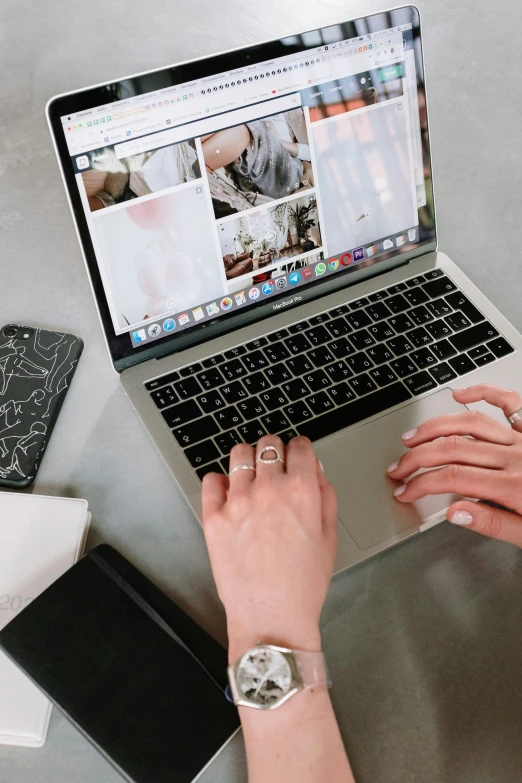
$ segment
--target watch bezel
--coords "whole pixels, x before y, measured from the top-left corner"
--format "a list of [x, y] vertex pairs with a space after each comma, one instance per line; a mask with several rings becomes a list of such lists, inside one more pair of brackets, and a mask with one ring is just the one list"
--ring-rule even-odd
[[[296, 655], [293, 650], [269, 644], [264, 644], [260, 643], [254, 647], [249, 649], [233, 664], [228, 668], [230, 685], [234, 703], [238, 706], [245, 706], [260, 710], [270, 710], [278, 708], [294, 695], [304, 689], [304, 683], [299, 667]], [[242, 663], [246, 656], [254, 652], [259, 652], [261, 648], [282, 654], [290, 667], [291, 677], [290, 690], [276, 701], [269, 704], [261, 704], [252, 699], [247, 698], [244, 694], [239, 691], [237, 681], [238, 673]]]

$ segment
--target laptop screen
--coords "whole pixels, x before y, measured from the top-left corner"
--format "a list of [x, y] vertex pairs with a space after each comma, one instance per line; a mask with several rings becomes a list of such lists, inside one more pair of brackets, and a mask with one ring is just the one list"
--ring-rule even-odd
[[342, 285], [355, 281], [354, 272], [434, 243], [435, 231], [423, 71], [418, 12], [409, 7], [153, 73], [54, 100], [49, 113], [113, 359], [131, 356], [150, 348], [176, 340], [207, 327], [204, 338], [212, 337], [214, 322], [241, 323], [233, 317], [248, 310], [252, 319], [325, 292], [327, 282]]

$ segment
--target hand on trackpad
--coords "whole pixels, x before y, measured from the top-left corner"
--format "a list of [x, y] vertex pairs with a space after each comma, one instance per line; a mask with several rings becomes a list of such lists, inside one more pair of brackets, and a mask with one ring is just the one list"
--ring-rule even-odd
[[462, 412], [466, 408], [454, 400], [450, 389], [444, 389], [353, 430], [333, 436], [316, 447], [316, 455], [323, 463], [327, 477], [337, 491], [340, 520], [360, 549], [369, 549], [409, 529], [424, 524], [440, 521], [445, 518], [445, 510], [460, 497], [453, 495], [430, 496], [410, 504], [401, 504], [394, 499], [393, 492], [398, 485], [387, 476], [386, 471], [388, 466], [395, 461], [407, 450], [402, 441], [402, 433], [414, 429], [430, 418], [447, 414]]

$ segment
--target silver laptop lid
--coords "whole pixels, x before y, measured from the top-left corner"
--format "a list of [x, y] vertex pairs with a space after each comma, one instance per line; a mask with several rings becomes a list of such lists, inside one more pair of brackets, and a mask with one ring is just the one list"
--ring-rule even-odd
[[387, 269], [435, 248], [436, 238], [419, 15], [415, 6], [406, 7], [165, 69], [131, 77], [53, 99], [48, 106], [49, 121], [112, 359], [117, 370], [195, 344]]

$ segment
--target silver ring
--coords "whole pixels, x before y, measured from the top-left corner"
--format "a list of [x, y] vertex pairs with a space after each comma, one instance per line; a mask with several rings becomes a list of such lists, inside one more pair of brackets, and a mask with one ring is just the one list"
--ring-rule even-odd
[[522, 421], [522, 408], [509, 416], [506, 416], [507, 421], [512, 425], [520, 421]]
[[[274, 464], [278, 462], [284, 465], [284, 461], [281, 457], [276, 447], [272, 446], [267, 446], [262, 449], [259, 455], [256, 459], [256, 463], [260, 462], [264, 464]], [[274, 452], [277, 457], [274, 459], [264, 459], [262, 455], [266, 453], [267, 451]]]
[[244, 464], [239, 464], [235, 466], [229, 471], [229, 476], [236, 471], [241, 470], [250, 470], [255, 472], [256, 470], [255, 466]]

